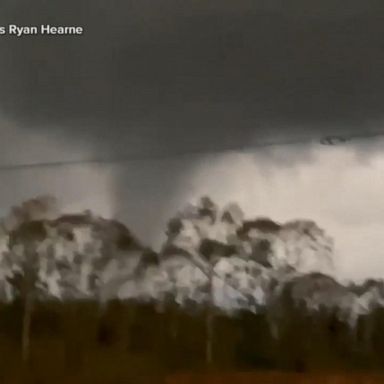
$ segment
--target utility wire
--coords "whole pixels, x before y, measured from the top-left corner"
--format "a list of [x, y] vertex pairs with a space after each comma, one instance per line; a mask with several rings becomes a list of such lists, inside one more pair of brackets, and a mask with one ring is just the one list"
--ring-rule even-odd
[[384, 137], [384, 131], [376, 131], [378, 132], [356, 133], [328, 135], [316, 140], [311, 138], [296, 139], [255, 143], [242, 146], [236, 146], [217, 149], [218, 148], [206, 149], [199, 149], [163, 154], [145, 155], [137, 154], [108, 157], [55, 161], [51, 161], [31, 163], [5, 164], [0, 164], [0, 171], [8, 171], [29, 169], [36, 168], [44, 168], [63, 167], [87, 164], [109, 164], [120, 163], [143, 160], [160, 160], [184, 157], [198, 155], [224, 153], [234, 151], [248, 151], [253, 149], [262, 148], [303, 144], [318, 144], [332, 146], [343, 144], [356, 139], [360, 140], [372, 138]]

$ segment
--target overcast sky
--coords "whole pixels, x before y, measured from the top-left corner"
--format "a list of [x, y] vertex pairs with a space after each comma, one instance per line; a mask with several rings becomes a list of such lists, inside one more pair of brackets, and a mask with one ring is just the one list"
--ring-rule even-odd
[[[383, 24], [384, 8], [383, 0], [293, 0], [288, 3], [280, 0], [192, 0], [143, 0], [91, 1], [3, 0], [0, 5], [0, 24], [83, 26], [84, 36], [50, 37], [38, 36], [22, 37], [0, 36], [0, 166], [8, 165], [127, 156], [137, 160], [121, 165], [76, 165], [58, 168], [47, 167], [0, 171], [0, 208], [4, 212], [13, 204], [38, 193], [52, 192], [61, 197], [67, 209], [92, 208], [106, 215], [115, 215], [132, 224], [140, 234], [146, 234], [156, 242], [165, 219], [193, 193], [208, 192], [222, 200], [237, 198], [250, 213], [264, 213], [282, 220], [298, 216], [314, 217], [336, 238], [341, 256], [341, 273], [349, 275], [384, 274], [384, 265], [378, 253], [384, 217], [380, 204], [382, 192], [382, 142], [372, 142], [366, 145], [351, 145], [319, 154], [317, 150], [284, 148], [252, 155], [182, 155], [187, 152], [213, 152], [244, 147], [266, 141], [300, 138], [318, 138], [329, 133], [383, 131], [384, 69]], [[163, 160], [149, 160], [158, 155]]]
[[3, 0], [0, 5], [0, 24], [36, 25], [42, 23], [57, 25], [79, 25], [85, 28], [85, 35], [63, 37], [41, 36], [22, 37], [0, 36], [0, 112], [24, 131], [54, 134], [76, 143], [82, 142], [100, 154], [133, 153], [145, 154], [179, 152], [189, 149], [213, 149], [230, 147], [277, 136], [304, 136], [333, 131], [368, 130], [382, 121], [384, 86], [384, 51], [382, 46], [384, 5], [381, 0], [293, 0], [288, 3], [280, 0], [189, 0], [185, 1], [171, 0], [91, 0], [48, 1], [44, 0]]
[[[318, 145], [311, 147], [292, 147], [276, 146], [267, 151], [229, 152], [207, 155], [191, 155], [165, 159], [131, 161], [117, 164], [83, 164], [59, 167], [40, 167], [0, 172], [2, 191], [1, 207], [4, 213], [10, 206], [33, 196], [48, 193], [58, 196], [64, 211], [75, 212], [88, 208], [107, 217], [116, 217], [126, 223], [144, 242], [157, 248], [164, 238], [165, 225], [170, 217], [187, 202], [207, 194], [219, 203], [238, 202], [245, 211], [248, 218], [267, 216], [279, 222], [300, 218], [315, 220], [335, 241], [335, 261], [337, 275], [342, 278], [357, 279], [368, 277], [384, 277], [384, 206], [383, 202], [384, 182], [384, 156], [379, 150], [362, 159], [353, 146], [326, 147]], [[382, 140], [377, 146], [381, 148], [384, 144]], [[367, 147], [373, 144], [368, 142]]]

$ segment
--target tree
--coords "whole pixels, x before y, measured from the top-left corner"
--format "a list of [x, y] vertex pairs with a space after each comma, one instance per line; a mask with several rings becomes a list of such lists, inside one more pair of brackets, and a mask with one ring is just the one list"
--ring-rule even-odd
[[[268, 295], [267, 311], [272, 333], [277, 339], [278, 335], [278, 317], [287, 316], [276, 303], [281, 301], [282, 290], [288, 282], [303, 274], [315, 272], [331, 273], [333, 265], [333, 241], [327, 234], [312, 221], [306, 220], [294, 220], [283, 224], [277, 223], [267, 218], [256, 218], [258, 219], [245, 221], [238, 232], [243, 252], [246, 258], [253, 260], [265, 267], [264, 271], [270, 275], [271, 285], [267, 287]], [[304, 284], [309, 284], [315, 278], [310, 275]]]
[[215, 299], [213, 282], [215, 276], [219, 277], [215, 272], [215, 265], [221, 257], [226, 257], [236, 254], [236, 232], [241, 224], [243, 217], [243, 213], [237, 205], [231, 204], [221, 209], [208, 197], [202, 197], [195, 205], [190, 204], [169, 222], [167, 232], [167, 240], [160, 255], [179, 254], [187, 255], [190, 262], [202, 271], [206, 276], [206, 283], [208, 295], [207, 300], [206, 335], [206, 361], [208, 366], [212, 365], [213, 360]]
[[16, 293], [20, 298], [23, 304], [22, 338], [21, 342], [22, 352], [22, 359], [25, 363], [29, 360], [30, 352], [30, 335], [32, 316], [34, 303], [40, 291], [39, 280], [40, 260], [39, 247], [46, 237], [47, 233], [46, 227], [44, 221], [29, 221], [21, 224], [10, 233], [9, 244], [12, 259], [16, 272], [10, 281]]
[[23, 223], [31, 221], [46, 220], [52, 220], [59, 216], [60, 212], [59, 205], [57, 199], [50, 195], [41, 195], [34, 198], [27, 200], [20, 205], [12, 207], [9, 213], [2, 221], [2, 225], [7, 232], [9, 232], [15, 229]]
[[57, 201], [54, 197], [47, 195], [43, 195], [26, 201], [19, 206], [13, 207], [8, 215], [2, 222], [2, 228], [6, 235], [9, 251], [3, 253], [3, 261], [5, 261], [7, 273], [7, 280], [13, 290], [12, 295], [18, 295], [23, 304], [22, 339], [22, 357], [25, 362], [29, 359], [30, 349], [30, 331], [34, 301], [41, 292], [42, 288], [40, 277], [41, 262], [42, 260], [40, 256], [42, 242], [47, 238], [47, 230], [46, 221], [57, 217], [59, 210]]
[[44, 264], [41, 273], [47, 283], [52, 282], [53, 274], [57, 280], [58, 291], [57, 296], [61, 299], [96, 299], [103, 303], [112, 297], [116, 296], [120, 286], [129, 279], [140, 258], [143, 248], [137, 240], [123, 224], [113, 220], [108, 220], [94, 215], [89, 211], [79, 214], [65, 214], [47, 223], [48, 235], [43, 245], [44, 251], [48, 256], [49, 263]]
[[281, 228], [279, 235], [283, 242], [285, 261], [288, 265], [303, 273], [320, 272], [324, 274], [330, 274], [334, 271], [333, 248], [334, 248], [333, 239], [321, 228], [313, 221], [298, 219], [290, 221], [284, 224]]

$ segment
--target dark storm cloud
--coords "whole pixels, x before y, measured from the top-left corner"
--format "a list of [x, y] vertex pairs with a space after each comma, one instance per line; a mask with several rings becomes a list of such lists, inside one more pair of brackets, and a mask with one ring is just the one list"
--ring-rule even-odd
[[[0, 168], [5, 164], [36, 163], [95, 157], [133, 156], [141, 160], [104, 168], [91, 166], [14, 169], [1, 172], [2, 191], [0, 208], [6, 213], [10, 206], [37, 194], [53, 193], [63, 199], [63, 204], [76, 209], [90, 208], [96, 212], [115, 211], [110, 214], [125, 222], [144, 239], [158, 239], [166, 226], [166, 221], [193, 195], [210, 193], [236, 200], [245, 196], [251, 208], [276, 180], [277, 189], [273, 203], [279, 205], [282, 212], [291, 215], [290, 205], [308, 206], [308, 217], [321, 205], [311, 199], [319, 195], [326, 206], [332, 206], [315, 188], [322, 188], [328, 165], [315, 164], [310, 170], [315, 179], [307, 203], [299, 182], [284, 178], [285, 167], [311, 163], [316, 153], [311, 146], [267, 147], [253, 156], [190, 155], [158, 161], [154, 160], [142, 161], [141, 157], [170, 156], [188, 152], [243, 148], [260, 141], [291, 141], [297, 137], [318, 136], [332, 132], [361, 132], [369, 129], [378, 130], [383, 119], [384, 81], [384, 0], [98, 0], [0, 0], [0, 26], [12, 23], [20, 25], [81, 25], [86, 30], [83, 36], [54, 37], [34, 36], [21, 38], [0, 36], [0, 136], [3, 144], [0, 148]], [[343, 199], [346, 215], [355, 205], [353, 193], [349, 199]], [[361, 144], [356, 152], [358, 156], [372, 150], [372, 145]], [[360, 195], [369, 197], [381, 188], [379, 182], [376, 187]], [[345, 193], [337, 184], [332, 199]], [[276, 178], [280, 172], [287, 185], [282, 187]], [[353, 247], [346, 247], [348, 257], [355, 257]], [[295, 196], [295, 203], [290, 204], [289, 196]], [[288, 188], [288, 203], [283, 199]], [[254, 158], [256, 167], [249, 165]]]
[[40, 130], [56, 130], [77, 141], [91, 141], [99, 152], [128, 153], [177, 153], [184, 150], [229, 148], [246, 145], [264, 138], [301, 136], [305, 133], [316, 134], [332, 131], [366, 130], [371, 121], [380, 121], [383, 116], [384, 84], [383, 1], [292, 1], [288, 7], [283, 1], [187, 1], [165, 0], [73, 1], [58, 2], [43, 0], [27, 1], [10, 0], [1, 2], [0, 24], [34, 25], [44, 23], [55, 25], [82, 25], [86, 33], [80, 37], [52, 37], [36, 36], [19, 38], [2, 36], [0, 40], [0, 107], [3, 113], [25, 129]]

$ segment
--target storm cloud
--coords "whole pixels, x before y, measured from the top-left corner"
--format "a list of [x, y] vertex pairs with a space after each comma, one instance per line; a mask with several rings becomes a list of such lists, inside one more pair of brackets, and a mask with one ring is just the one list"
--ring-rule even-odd
[[[3, 0], [0, 5], [0, 25], [33, 26], [43, 24], [84, 27], [83, 36], [0, 36], [0, 179], [1, 183], [0, 208], [2, 215], [13, 205], [39, 194], [51, 193], [59, 198], [65, 210], [78, 211], [89, 208], [105, 216], [113, 216], [123, 221], [142, 238], [155, 245], [160, 244], [167, 219], [188, 200], [207, 193], [220, 202], [239, 201], [250, 216], [265, 215], [277, 220], [289, 220], [298, 216], [316, 220], [336, 238], [340, 257], [340, 274], [349, 277], [384, 274], [377, 250], [382, 246], [383, 212], [381, 208], [383, 156], [383, 141], [370, 140], [335, 148], [301, 145], [260, 148], [254, 152], [249, 148], [260, 144], [315, 140], [330, 134], [347, 133], [359, 134], [383, 131], [384, 99], [384, 4], [382, 0], [292, 0], [288, 2], [280, 0], [160, 0], [70, 0], [59, 2], [48, 0]], [[132, 161], [80, 164], [87, 159], [120, 159]], [[17, 165], [40, 165], [32, 168]]]
[[383, 21], [381, 16], [384, 6], [381, 1], [320, 1], [308, 2], [296, 0], [286, 4], [278, 0], [258, 1], [234, 1], [119, 0], [115, 2], [74, 0], [64, 2], [10, 0], [1, 2], [0, 25], [12, 23], [19, 25], [79, 25], [85, 28], [84, 36], [33, 36], [27, 37], [1, 36], [0, 41], [0, 109], [4, 117], [21, 129], [66, 136], [68, 141], [91, 143], [99, 155], [123, 154], [134, 155], [178, 154], [189, 150], [217, 150], [237, 147], [272, 139], [322, 135], [329, 132], [351, 132], [378, 129], [383, 117], [384, 76]]

